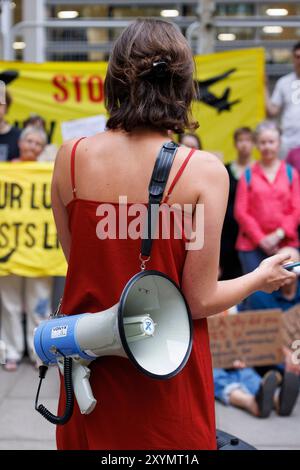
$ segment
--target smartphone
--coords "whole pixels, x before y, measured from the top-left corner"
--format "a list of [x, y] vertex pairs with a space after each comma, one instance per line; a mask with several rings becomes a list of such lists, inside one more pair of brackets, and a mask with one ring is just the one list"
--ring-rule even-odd
[[300, 262], [296, 262], [292, 263], [289, 263], [285, 265], [282, 266], [289, 271], [291, 271], [297, 273], [297, 274], [300, 273]]

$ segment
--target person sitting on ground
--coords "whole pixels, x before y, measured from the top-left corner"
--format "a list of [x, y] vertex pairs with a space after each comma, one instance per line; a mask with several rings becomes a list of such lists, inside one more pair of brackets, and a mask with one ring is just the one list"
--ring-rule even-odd
[[[226, 405], [231, 405], [246, 410], [254, 416], [262, 418], [268, 418], [273, 408], [274, 396], [278, 383], [278, 379], [275, 371], [267, 372], [263, 378], [252, 368], [248, 368], [243, 361], [237, 360], [233, 362], [233, 368], [229, 369], [213, 368], [215, 398]], [[285, 400], [285, 396], [281, 396], [281, 400]]]
[[[286, 283], [278, 290], [270, 294], [260, 291], [258, 291], [250, 295], [243, 303], [238, 306], [238, 311], [252, 310], [279, 309], [286, 311], [291, 308], [300, 303], [300, 283], [298, 278], [295, 279], [284, 282]], [[300, 380], [300, 364], [295, 363], [293, 359], [293, 349], [283, 346], [284, 363], [276, 366], [269, 365], [264, 367], [257, 367], [256, 370], [262, 375], [267, 371], [274, 369], [280, 373], [284, 382], [287, 372], [289, 375], [288, 381], [289, 381], [288, 387], [290, 390], [290, 407], [293, 408], [296, 402], [299, 390]], [[300, 261], [300, 256], [298, 250], [292, 247], [285, 247], [278, 250], [278, 254], [284, 254], [289, 255], [294, 262]]]
[[[294, 280], [288, 281], [277, 291], [270, 294], [260, 291], [258, 291], [250, 295], [243, 303], [238, 306], [238, 311], [252, 310], [279, 309], [286, 311], [291, 308], [300, 303], [300, 283], [298, 277]], [[292, 355], [292, 351], [284, 347], [285, 363], [285, 369], [295, 374], [300, 377], [300, 364], [293, 364], [291, 359]], [[284, 247], [278, 251], [278, 254], [289, 254], [295, 262], [300, 261], [300, 256], [297, 249], [290, 247]], [[280, 366], [279, 369], [282, 371], [284, 367]]]
[[[231, 405], [246, 410], [254, 416], [262, 418], [268, 418], [274, 406], [279, 416], [288, 416], [291, 414], [297, 399], [299, 387], [294, 374], [288, 371], [284, 374], [283, 379], [280, 373], [275, 370], [267, 370], [262, 378], [254, 368], [247, 367], [244, 361], [238, 360], [234, 360], [232, 368], [227, 369], [219, 368], [214, 368], [213, 371], [215, 398], [225, 405]], [[235, 314], [238, 312], [231, 309], [229, 313]], [[220, 315], [225, 315], [228, 313], [224, 312]]]

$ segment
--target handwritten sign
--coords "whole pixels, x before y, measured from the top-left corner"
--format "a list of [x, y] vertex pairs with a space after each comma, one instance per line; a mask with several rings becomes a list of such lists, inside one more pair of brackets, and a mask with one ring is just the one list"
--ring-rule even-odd
[[208, 318], [208, 325], [213, 366], [217, 368], [229, 368], [233, 367], [233, 362], [238, 359], [244, 361], [248, 367], [281, 363], [283, 359], [282, 350], [282, 310], [273, 309], [271, 310], [263, 310], [249, 311], [233, 315], [218, 315]]

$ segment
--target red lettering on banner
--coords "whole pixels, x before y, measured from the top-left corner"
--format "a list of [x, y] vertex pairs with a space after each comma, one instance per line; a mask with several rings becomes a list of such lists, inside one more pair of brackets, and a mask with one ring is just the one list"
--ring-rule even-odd
[[82, 101], [81, 88], [81, 84], [80, 82], [83, 77], [81, 76], [73, 76], [72, 79], [73, 79], [75, 95], [75, 99], [77, 102], [81, 102]]
[[68, 91], [66, 87], [63, 84], [67, 82], [67, 79], [65, 75], [57, 75], [56, 77], [55, 75], [52, 82], [55, 87], [57, 87], [62, 93], [62, 95], [60, 95], [56, 93], [54, 95], [54, 99], [59, 102], [65, 102], [68, 98]]
[[104, 89], [103, 85], [103, 81], [101, 77], [96, 75], [90, 76], [87, 83], [88, 87], [88, 93], [90, 101], [95, 102], [99, 102], [103, 101]]
[[[55, 92], [53, 95], [54, 100], [58, 102], [63, 103], [73, 98], [73, 92], [74, 94], [74, 98], [77, 103], [82, 102], [86, 100], [93, 103], [99, 103], [104, 101], [104, 83], [102, 77], [98, 75], [92, 75], [88, 77], [86, 81], [84, 76], [80, 76], [76, 75], [69, 77], [65, 75], [57, 75], [53, 77], [52, 82], [54, 86], [59, 92]], [[87, 96], [83, 93], [86, 87], [87, 92]]]

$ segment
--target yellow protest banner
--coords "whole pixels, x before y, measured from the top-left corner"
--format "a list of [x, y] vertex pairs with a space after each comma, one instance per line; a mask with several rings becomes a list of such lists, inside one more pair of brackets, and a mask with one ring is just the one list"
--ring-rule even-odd
[[223, 158], [224, 162], [232, 161], [236, 154], [233, 143], [233, 134], [235, 129], [246, 126], [254, 129], [265, 117], [264, 90], [264, 50], [259, 48], [223, 52], [196, 57], [197, 79], [200, 86], [201, 101], [195, 102], [193, 108], [193, 115], [198, 119], [200, 126], [197, 132], [201, 139], [204, 149], [210, 151], [218, 153]]
[[60, 145], [62, 141], [61, 124], [68, 121], [97, 115], [106, 114], [104, 106], [104, 90], [103, 85], [107, 67], [107, 63], [103, 62], [98, 63], [92, 62], [81, 63], [73, 62], [48, 62], [39, 64], [18, 62], [0, 62], [0, 78], [7, 84], [7, 88], [12, 96], [13, 102], [9, 111], [8, 120], [12, 123], [17, 123], [20, 128], [25, 120], [29, 117], [30, 113], [36, 113], [42, 115], [46, 121], [48, 133], [52, 143]]
[[51, 181], [53, 169], [53, 163], [21, 163], [0, 163], [0, 276], [13, 274], [30, 277], [62, 275], [66, 274], [66, 262], [59, 244], [51, 207]]
[[[235, 155], [232, 140], [233, 131], [238, 127], [247, 126], [254, 128], [264, 117], [264, 56], [263, 49], [257, 48], [217, 53], [195, 57], [197, 71], [195, 79], [199, 82], [200, 95], [193, 105], [194, 116], [200, 123], [200, 128], [197, 132], [202, 140], [204, 149], [221, 154], [225, 162], [233, 159]], [[62, 142], [61, 124], [74, 120], [101, 115], [107, 116], [104, 105], [104, 82], [107, 66], [106, 62], [59, 62], [38, 64], [17, 62], [0, 62], [0, 78], [5, 82], [13, 98], [13, 102], [8, 115], [8, 120], [12, 123], [16, 123], [21, 127], [24, 120], [32, 113], [38, 113], [46, 119], [48, 132], [52, 142], [58, 145]]]

